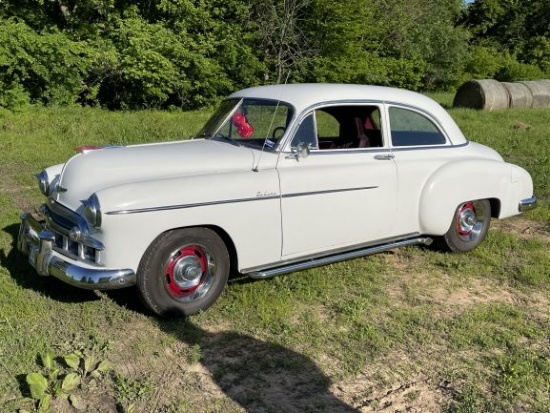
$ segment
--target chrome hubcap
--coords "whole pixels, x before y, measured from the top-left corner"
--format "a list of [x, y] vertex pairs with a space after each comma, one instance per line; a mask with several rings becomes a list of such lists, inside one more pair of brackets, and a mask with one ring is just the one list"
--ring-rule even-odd
[[459, 217], [459, 233], [462, 235], [466, 235], [470, 233], [474, 228], [477, 221], [475, 213], [472, 209], [464, 209], [461, 213]]
[[191, 288], [199, 284], [203, 273], [201, 266], [201, 262], [199, 258], [195, 256], [185, 256], [176, 262], [173, 269], [173, 280], [179, 287], [184, 288]]
[[479, 235], [483, 227], [483, 222], [485, 211], [480, 205], [477, 205], [473, 202], [466, 202], [458, 209], [456, 225], [458, 234], [463, 241], [472, 241]]
[[208, 291], [212, 284], [215, 271], [215, 263], [212, 254], [205, 247], [197, 245], [188, 245], [176, 250], [171, 256], [166, 266], [166, 288], [170, 295], [178, 300], [187, 302], [196, 300], [204, 296]]

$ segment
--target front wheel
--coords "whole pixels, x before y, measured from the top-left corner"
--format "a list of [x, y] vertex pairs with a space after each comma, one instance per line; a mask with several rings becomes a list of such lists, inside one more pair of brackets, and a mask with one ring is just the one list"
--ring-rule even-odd
[[228, 251], [222, 239], [212, 230], [205, 228], [187, 228], [170, 231], [162, 234], [153, 242], [144, 255], [139, 266], [137, 284], [141, 298], [148, 308], [158, 315], [163, 316], [187, 316], [195, 314], [210, 307], [221, 294], [227, 282], [230, 268]]
[[467, 252], [472, 250], [478, 246], [486, 236], [490, 225], [491, 213], [491, 207], [488, 200], [477, 200], [465, 202], [459, 205], [456, 210], [451, 225], [446, 234], [436, 240], [438, 246], [445, 250], [456, 252]]

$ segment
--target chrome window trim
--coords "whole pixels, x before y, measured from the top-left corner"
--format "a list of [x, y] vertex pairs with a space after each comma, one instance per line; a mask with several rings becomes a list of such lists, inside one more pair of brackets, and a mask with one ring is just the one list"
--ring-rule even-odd
[[[245, 100], [252, 100], [270, 102], [275, 102], [278, 106], [281, 105], [286, 106], [289, 110], [291, 115], [287, 126], [291, 126], [285, 130], [285, 132], [273, 148], [271, 148], [265, 144], [261, 147], [256, 147], [252, 145], [244, 145], [248, 148], [253, 150], [268, 151], [266, 152], [276, 153], [280, 152], [280, 148], [285, 144], [288, 132], [296, 121], [297, 113], [296, 107], [290, 103], [281, 99], [269, 98], [239, 97], [225, 99], [228, 100], [238, 100], [238, 102], [228, 116], [221, 122], [219, 127], [216, 131], [213, 136], [199, 138], [199, 136], [196, 136], [191, 139], [212, 139], [224, 126], [241, 106]], [[269, 137], [264, 138], [269, 140]]]
[[334, 148], [319, 150], [311, 150], [310, 155], [311, 156], [333, 155], [343, 153], [341, 154], [360, 153], [368, 153], [372, 154], [377, 153], [386, 153], [390, 152], [390, 149], [385, 147], [373, 147], [371, 148], [346, 148], [338, 149]]
[[[378, 100], [347, 100], [345, 101], [328, 101], [315, 104], [305, 108], [299, 115], [295, 114], [296, 119], [288, 131], [288, 135], [283, 138], [287, 141], [280, 143], [281, 151], [279, 152], [287, 154], [292, 152], [291, 148], [292, 140], [303, 120], [314, 111], [320, 108], [330, 106], [378, 106], [381, 114], [382, 114], [385, 102]], [[388, 149], [388, 145], [375, 148], [353, 148], [331, 149], [320, 149], [317, 135], [316, 133], [317, 148], [312, 148], [311, 154], [315, 153], [331, 151], [346, 152], [351, 150]], [[317, 132], [317, 116], [314, 116], [315, 129]]]
[[416, 146], [398, 147], [392, 147], [391, 150], [392, 153], [401, 152], [415, 151], [432, 150], [439, 150], [458, 149], [463, 148], [469, 145], [469, 141], [461, 144], [449, 145], [426, 145], [424, 146], [420, 145]]
[[[455, 146], [450, 138], [447, 133], [445, 129], [437, 119], [428, 112], [420, 108], [410, 105], [400, 103], [392, 102], [386, 102], [386, 109], [388, 125], [389, 139], [388, 143], [392, 151], [401, 148], [417, 148], [422, 147], [426, 148], [441, 147]], [[408, 110], [421, 115], [428, 119], [438, 130], [445, 139], [447, 141], [443, 144], [429, 145], [417, 145], [395, 146], [393, 145], [391, 124], [390, 109], [394, 107], [399, 109]]]

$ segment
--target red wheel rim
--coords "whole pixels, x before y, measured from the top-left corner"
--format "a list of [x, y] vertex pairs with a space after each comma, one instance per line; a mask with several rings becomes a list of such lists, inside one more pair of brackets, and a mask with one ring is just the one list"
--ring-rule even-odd
[[189, 245], [181, 248], [173, 253], [166, 267], [166, 286], [169, 293], [175, 298], [180, 300], [188, 298], [199, 298], [194, 296], [200, 295], [201, 287], [210, 287], [206, 283], [209, 278], [209, 260], [208, 255], [201, 246], [193, 245]]

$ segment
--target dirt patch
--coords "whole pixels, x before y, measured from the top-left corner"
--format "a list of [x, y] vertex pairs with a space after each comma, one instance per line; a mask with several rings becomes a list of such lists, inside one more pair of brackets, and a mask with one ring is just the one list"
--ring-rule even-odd
[[452, 399], [450, 392], [444, 384], [430, 384], [428, 379], [421, 375], [410, 381], [395, 381], [381, 388], [376, 388], [370, 376], [356, 376], [353, 380], [333, 385], [332, 390], [334, 395], [363, 413], [374, 412], [396, 413], [401, 412], [421, 412], [425, 413], [440, 412], [443, 406], [447, 405]]
[[500, 231], [513, 233], [524, 239], [528, 239], [534, 237], [541, 238], [550, 244], [550, 225], [547, 223], [540, 222], [527, 219], [521, 216], [503, 220], [493, 220], [491, 223], [492, 227]]
[[504, 286], [498, 285], [492, 280], [475, 278], [458, 279], [444, 274], [428, 276], [426, 272], [411, 272], [396, 276], [392, 282], [388, 284], [387, 291], [393, 303], [400, 303], [404, 305], [417, 304], [426, 304], [434, 306], [445, 315], [466, 309], [475, 305], [497, 302], [506, 303], [513, 303], [515, 299], [514, 294]]

